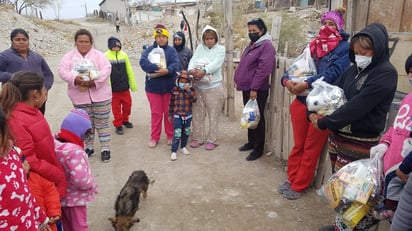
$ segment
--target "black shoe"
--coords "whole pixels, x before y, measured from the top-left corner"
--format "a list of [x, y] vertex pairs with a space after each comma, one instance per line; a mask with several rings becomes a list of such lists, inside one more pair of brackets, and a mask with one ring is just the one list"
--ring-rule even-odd
[[89, 158], [95, 155], [96, 153], [95, 154], [94, 149], [92, 149], [86, 148], [85, 151], [87, 154]]
[[246, 158], [247, 161], [253, 161], [261, 157], [262, 155], [262, 153], [259, 153], [255, 151], [252, 151]]
[[119, 135], [123, 135], [124, 134], [123, 127], [121, 126], [117, 127], [116, 128], [116, 133]]
[[246, 143], [237, 150], [242, 151], [248, 151], [253, 149], [253, 146], [251, 144], [247, 143]]
[[335, 231], [335, 226], [326, 226], [321, 228], [320, 227], [319, 231]]
[[107, 151], [102, 151], [101, 154], [101, 161], [104, 162], [110, 162], [111, 160], [111, 158], [110, 151], [109, 151], [105, 150]]
[[127, 128], [133, 128], [133, 124], [129, 122], [123, 122], [123, 126], [125, 126]]

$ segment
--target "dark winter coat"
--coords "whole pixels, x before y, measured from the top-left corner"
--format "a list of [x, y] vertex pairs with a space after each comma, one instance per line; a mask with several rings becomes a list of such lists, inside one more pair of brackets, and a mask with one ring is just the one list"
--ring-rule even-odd
[[[356, 64], [349, 67], [341, 77], [337, 80], [336, 85], [343, 89], [348, 102], [342, 106], [330, 115], [318, 120], [318, 127], [323, 130], [327, 129], [357, 137], [366, 138], [378, 137], [385, 127], [387, 113], [393, 100], [397, 85], [397, 72], [395, 68], [389, 61], [389, 37], [386, 29], [382, 24], [376, 23], [372, 23], [358, 33], [354, 37], [361, 35], [366, 35], [371, 38], [374, 46], [374, 54], [372, 59], [372, 63], [362, 70], [359, 69]], [[350, 50], [350, 59], [355, 64], [355, 58], [354, 51]]]

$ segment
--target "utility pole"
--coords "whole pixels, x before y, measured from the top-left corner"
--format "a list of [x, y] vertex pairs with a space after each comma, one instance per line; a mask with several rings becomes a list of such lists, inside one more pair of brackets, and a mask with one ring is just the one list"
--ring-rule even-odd
[[233, 77], [234, 73], [233, 58], [233, 37], [232, 14], [232, 0], [224, 0], [224, 28], [226, 28], [224, 31], [225, 38], [226, 58], [226, 75], [227, 97], [227, 111], [229, 119], [233, 122], [236, 118], [235, 114], [234, 91], [234, 81]]

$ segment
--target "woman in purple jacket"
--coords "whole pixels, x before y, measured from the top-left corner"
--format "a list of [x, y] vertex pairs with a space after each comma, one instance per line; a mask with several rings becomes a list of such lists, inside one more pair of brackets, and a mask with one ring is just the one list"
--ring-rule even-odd
[[267, 28], [263, 20], [259, 18], [251, 20], [247, 23], [250, 41], [250, 43], [243, 52], [240, 62], [235, 72], [234, 79], [237, 90], [242, 91], [243, 103], [246, 104], [249, 99], [256, 99], [258, 104], [259, 110], [261, 117], [256, 129], [248, 129], [248, 142], [239, 148], [239, 151], [244, 151], [253, 150], [246, 158], [247, 161], [252, 161], [257, 159], [263, 155], [265, 139], [265, 125], [264, 110], [268, 96], [270, 87], [268, 79], [275, 65], [275, 56], [276, 52], [271, 40], [271, 36], [267, 32]]

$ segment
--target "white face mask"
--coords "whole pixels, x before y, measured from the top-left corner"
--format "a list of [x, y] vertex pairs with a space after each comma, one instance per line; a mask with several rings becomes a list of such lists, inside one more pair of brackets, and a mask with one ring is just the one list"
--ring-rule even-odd
[[357, 67], [362, 68], [360, 69], [365, 69], [372, 61], [372, 57], [365, 56], [359, 55], [355, 55], [355, 61], [357, 65]]

